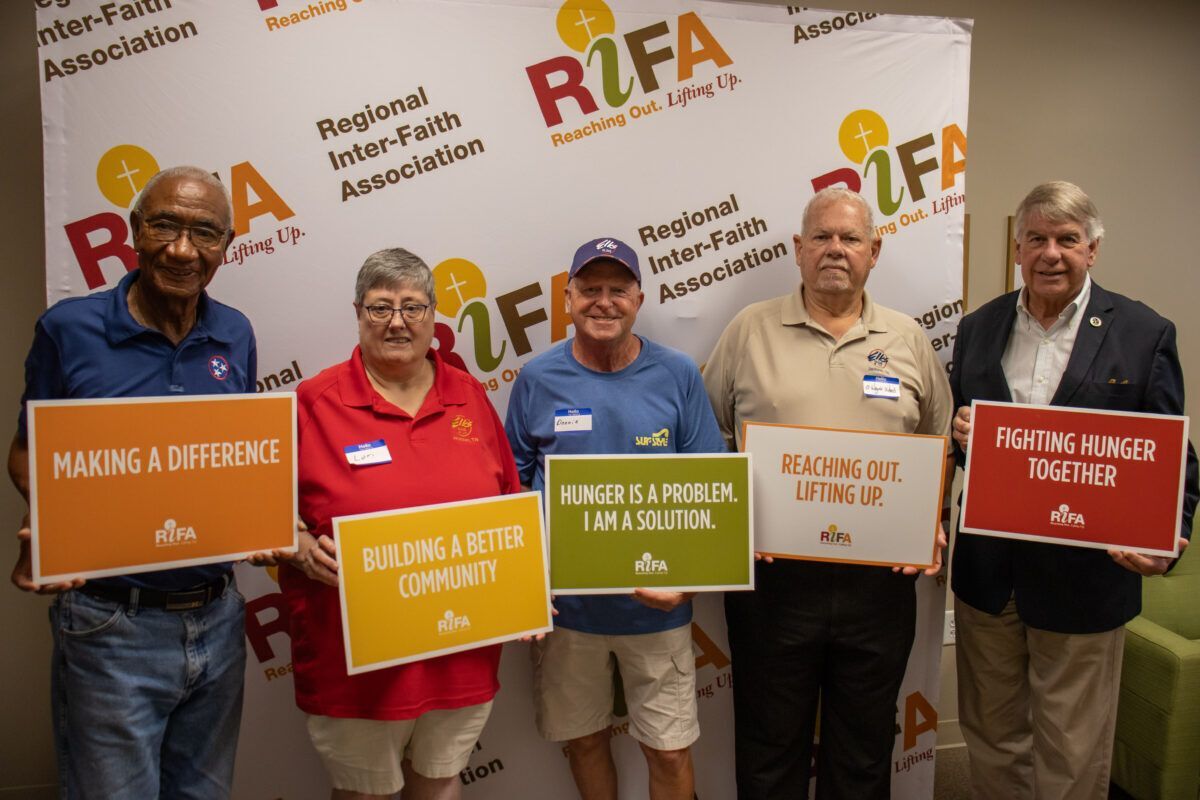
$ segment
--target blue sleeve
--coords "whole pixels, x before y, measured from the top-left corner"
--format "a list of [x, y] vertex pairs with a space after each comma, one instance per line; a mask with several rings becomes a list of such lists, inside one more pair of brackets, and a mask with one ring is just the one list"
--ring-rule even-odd
[[252, 328], [248, 332], [249, 339], [247, 357], [247, 374], [248, 386], [246, 391], [253, 394], [257, 389], [257, 353], [256, 338]]
[[35, 327], [35, 335], [25, 363], [25, 384], [18, 421], [17, 435], [24, 442], [27, 438], [27, 415], [26, 404], [29, 400], [56, 399], [65, 397], [67, 393], [58, 345], [47, 331], [40, 319]]
[[690, 362], [683, 387], [685, 395], [684, 399], [683, 430], [680, 453], [723, 453], [727, 451], [725, 440], [721, 433], [698, 368]]
[[526, 387], [529, 381], [523, 371], [516, 378], [509, 400], [504, 427], [516, 465], [519, 479], [523, 486], [532, 487], [537, 464], [536, 460], [537, 452], [526, 425], [528, 417], [527, 400], [529, 393]]

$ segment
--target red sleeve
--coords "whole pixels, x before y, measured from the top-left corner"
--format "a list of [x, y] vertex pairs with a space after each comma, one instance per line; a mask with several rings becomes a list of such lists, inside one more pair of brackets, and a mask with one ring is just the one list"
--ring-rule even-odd
[[490, 421], [494, 431], [497, 453], [502, 469], [502, 494], [509, 494], [520, 493], [522, 489], [514, 459], [507, 437], [500, 419], [492, 403], [485, 397], [485, 404], [488, 410]]

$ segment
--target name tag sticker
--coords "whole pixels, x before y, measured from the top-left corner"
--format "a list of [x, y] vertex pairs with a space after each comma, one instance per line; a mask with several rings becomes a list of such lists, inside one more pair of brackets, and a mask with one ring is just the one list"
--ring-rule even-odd
[[863, 379], [863, 396], [896, 399], [900, 399], [901, 387], [899, 378], [880, 375], [866, 375]]
[[555, 410], [554, 432], [586, 432], [592, 430], [592, 410], [588, 408], [569, 408]]
[[347, 446], [344, 450], [348, 463], [354, 466], [361, 466], [391, 463], [392, 458], [384, 440], [380, 439], [373, 441]]

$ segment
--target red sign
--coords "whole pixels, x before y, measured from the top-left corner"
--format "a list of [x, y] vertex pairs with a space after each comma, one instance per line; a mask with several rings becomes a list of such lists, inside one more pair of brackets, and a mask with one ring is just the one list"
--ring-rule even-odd
[[960, 529], [972, 533], [1160, 555], [1175, 555], [1181, 520], [1188, 423], [1187, 417], [975, 401], [973, 406]]

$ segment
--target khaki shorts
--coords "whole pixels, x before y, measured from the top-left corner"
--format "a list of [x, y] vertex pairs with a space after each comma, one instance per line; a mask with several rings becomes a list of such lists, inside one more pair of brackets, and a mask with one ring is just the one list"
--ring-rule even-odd
[[429, 711], [414, 719], [384, 721], [309, 715], [307, 721], [309, 735], [330, 776], [333, 787], [340, 790], [377, 795], [390, 795], [401, 790], [404, 784], [402, 761], [407, 759], [417, 773], [428, 778], [447, 778], [455, 776], [465, 767], [492, 710], [492, 701], [458, 709]]
[[690, 746], [699, 736], [695, 682], [695, 658], [692, 648], [691, 625], [657, 633], [608, 636], [558, 628], [533, 646], [535, 715], [538, 731], [544, 738], [556, 741], [576, 739], [605, 729], [613, 723], [614, 665], [619, 669], [631, 723], [630, 734], [651, 749], [676, 750]]

